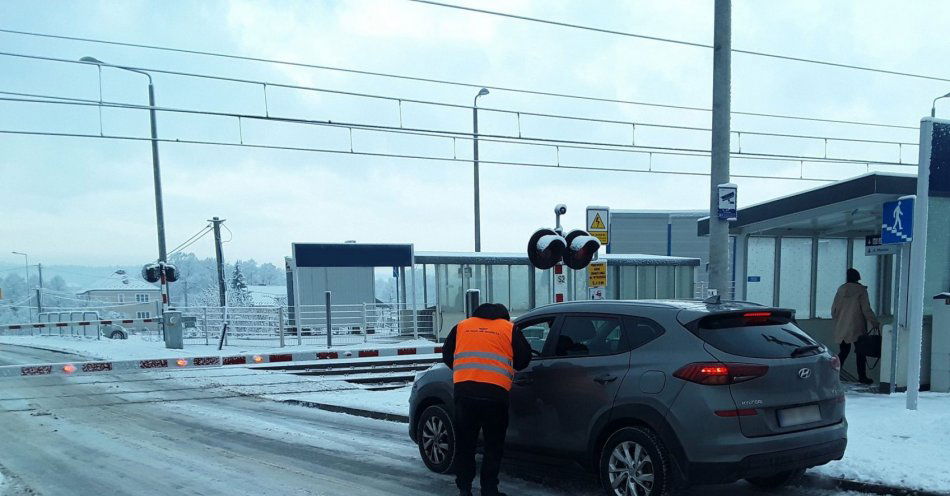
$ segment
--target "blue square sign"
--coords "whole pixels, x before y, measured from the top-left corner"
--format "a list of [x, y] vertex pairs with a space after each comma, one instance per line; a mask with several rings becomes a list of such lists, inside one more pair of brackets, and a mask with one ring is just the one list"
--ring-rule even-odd
[[881, 236], [881, 243], [886, 245], [889, 244], [901, 244], [911, 242], [913, 237], [914, 198], [902, 198], [896, 201], [885, 202], [883, 206], [883, 214]]

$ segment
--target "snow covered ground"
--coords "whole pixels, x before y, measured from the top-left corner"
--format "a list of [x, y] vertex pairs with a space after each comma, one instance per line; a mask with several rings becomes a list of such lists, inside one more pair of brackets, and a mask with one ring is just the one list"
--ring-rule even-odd
[[[186, 345], [183, 350], [172, 350], [165, 348], [164, 342], [144, 340], [141, 336], [132, 335], [129, 339], [123, 340], [104, 339], [100, 340], [77, 337], [43, 336], [0, 336], [0, 344], [10, 344], [22, 346], [30, 346], [79, 354], [97, 359], [110, 360], [164, 358], [175, 358], [185, 356], [211, 356], [225, 354], [296, 352], [306, 352], [312, 350], [326, 350], [325, 346], [314, 345], [279, 347], [267, 345], [256, 346], [252, 344], [229, 345], [219, 352], [216, 345]], [[369, 343], [335, 346], [331, 349], [336, 350], [370, 348], [400, 348], [418, 346], [432, 346], [432, 342], [421, 339], [402, 341], [397, 344]]]
[[358, 388], [336, 389], [331, 391], [289, 395], [282, 395], [282, 397], [272, 399], [289, 399], [345, 407], [362, 409], [377, 412], [399, 415], [408, 415], [409, 409], [409, 397], [411, 385], [396, 389], [377, 391]]
[[905, 409], [906, 395], [900, 394], [887, 396], [864, 393], [850, 393], [847, 398], [847, 416], [849, 423], [849, 439], [848, 448], [844, 459], [815, 469], [817, 473], [840, 478], [878, 483], [893, 486], [950, 493], [950, 474], [947, 457], [950, 452], [950, 394], [932, 393], [920, 393], [919, 410], [912, 412]]

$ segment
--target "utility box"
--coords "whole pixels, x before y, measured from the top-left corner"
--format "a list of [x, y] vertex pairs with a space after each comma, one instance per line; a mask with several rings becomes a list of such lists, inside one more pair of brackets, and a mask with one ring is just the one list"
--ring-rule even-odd
[[932, 310], [933, 319], [932, 324], [931, 373], [931, 390], [935, 392], [950, 392], [950, 293], [945, 292], [934, 296]]
[[164, 330], [164, 336], [166, 348], [171, 349], [183, 349], [183, 336], [184, 326], [181, 312], [175, 311], [168, 311], [163, 314]]

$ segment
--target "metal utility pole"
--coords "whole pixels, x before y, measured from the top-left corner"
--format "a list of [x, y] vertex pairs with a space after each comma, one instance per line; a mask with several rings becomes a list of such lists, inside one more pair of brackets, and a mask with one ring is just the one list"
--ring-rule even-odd
[[208, 221], [213, 224], [213, 228], [215, 243], [215, 251], [219, 290], [219, 301], [222, 308], [226, 306], [226, 290], [224, 268], [222, 245], [220, 226], [225, 220], [214, 217]]
[[479, 156], [478, 133], [478, 115], [477, 102], [479, 97], [489, 94], [488, 88], [482, 88], [474, 98], [473, 109], [473, 154], [474, 176], [474, 228], [475, 252], [481, 252], [480, 221], [480, 197], [479, 174]]
[[37, 308], [38, 318], [40, 313], [42, 313], [42, 291], [43, 287], [42, 264], [37, 262], [38, 274], [38, 288], [36, 289], [37, 299]]
[[712, 132], [710, 182], [709, 255], [709, 288], [717, 290], [719, 295], [727, 298], [731, 296], [729, 292], [729, 222], [718, 218], [718, 185], [728, 183], [730, 179], [730, 123], [731, 101], [731, 0], [715, 0]]

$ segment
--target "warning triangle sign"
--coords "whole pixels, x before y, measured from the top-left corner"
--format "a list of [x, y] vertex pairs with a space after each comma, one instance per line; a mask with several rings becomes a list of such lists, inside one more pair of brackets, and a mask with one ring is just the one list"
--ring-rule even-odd
[[590, 229], [606, 229], [606, 227], [599, 214], [600, 213], [596, 214], [589, 228]]

